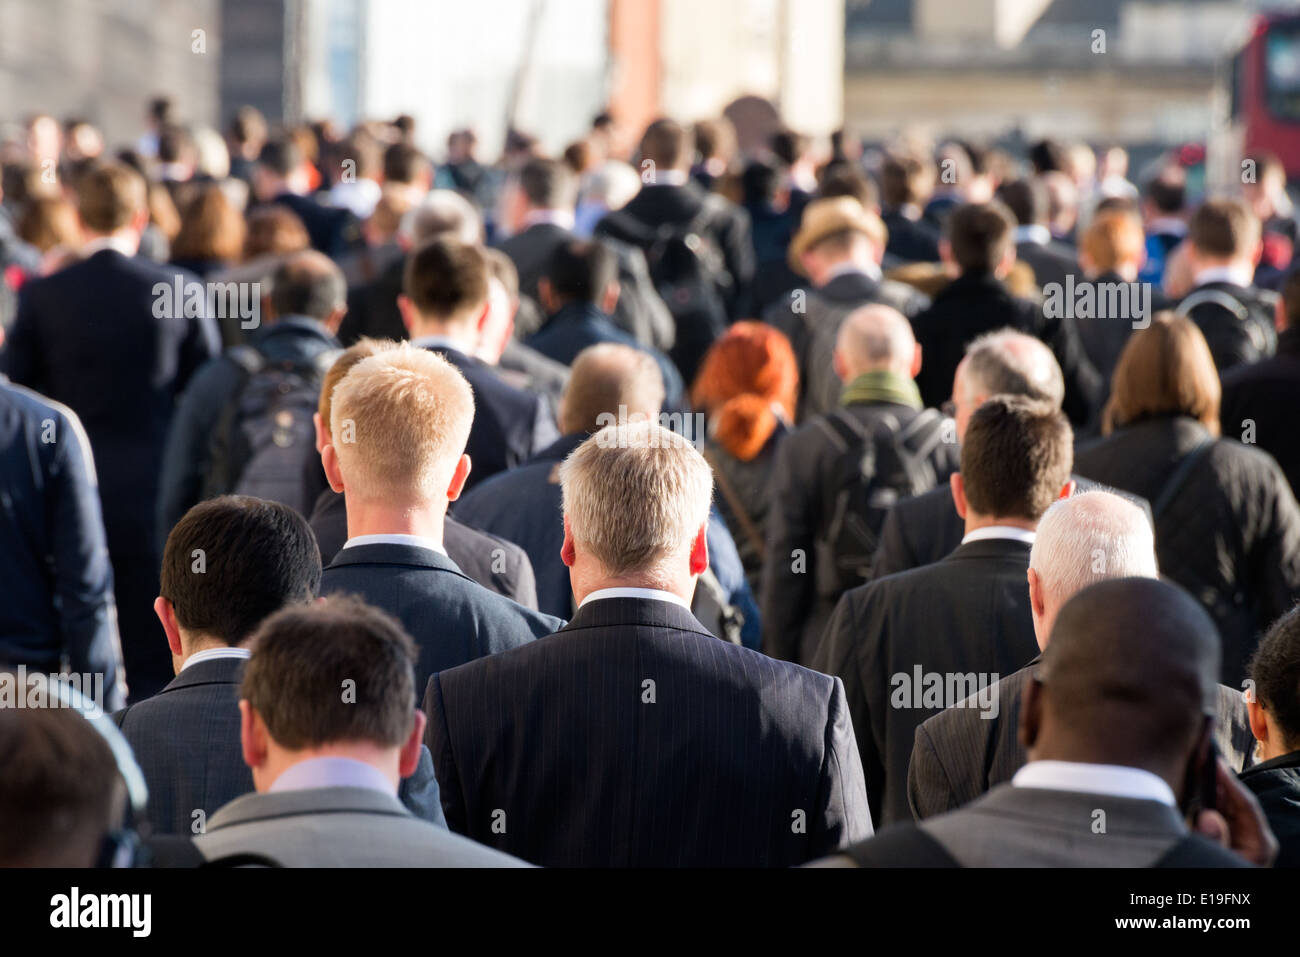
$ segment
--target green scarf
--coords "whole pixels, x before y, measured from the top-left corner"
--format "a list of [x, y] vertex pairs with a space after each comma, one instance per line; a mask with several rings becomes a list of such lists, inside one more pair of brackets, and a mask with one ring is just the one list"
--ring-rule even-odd
[[861, 374], [846, 385], [841, 396], [841, 404], [845, 406], [858, 404], [888, 402], [903, 405], [918, 410], [923, 408], [920, 392], [913, 379], [889, 370], [877, 370]]

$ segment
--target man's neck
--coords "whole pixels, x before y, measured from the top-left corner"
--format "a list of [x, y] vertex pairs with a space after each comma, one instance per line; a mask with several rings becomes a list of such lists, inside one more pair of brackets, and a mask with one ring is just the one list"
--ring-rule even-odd
[[459, 350], [468, 355], [473, 355], [477, 349], [477, 337], [473, 326], [460, 323], [445, 323], [426, 320], [411, 330], [410, 338], [413, 343], [423, 339], [432, 338], [443, 339], [455, 344]]
[[641, 575], [609, 576], [600, 572], [590, 573], [578, 566], [572, 566], [570, 570], [571, 585], [576, 605], [580, 605], [590, 594], [607, 589], [647, 589], [667, 592], [678, 597], [689, 605], [693, 598], [696, 579], [691, 576], [670, 581], [666, 577]]
[[262, 767], [254, 769], [255, 788], [258, 792], [265, 793], [287, 771], [306, 762], [321, 758], [340, 758], [358, 762], [376, 769], [391, 783], [393, 794], [397, 793], [400, 781], [398, 749], [364, 741], [324, 744], [313, 748], [291, 751], [273, 744], [268, 753], [266, 762]]
[[346, 498], [347, 527], [349, 539], [367, 535], [409, 535], [427, 538], [441, 544], [443, 539], [447, 503], [416, 505], [396, 505], [386, 502], [366, 502], [349, 493]]
[[1015, 528], [1032, 532], [1036, 529], [1036, 522], [1018, 517], [995, 517], [976, 515], [968, 510], [965, 522], [965, 534], [969, 534], [980, 529], [998, 526]]
[[135, 256], [138, 252], [140, 241], [140, 234], [128, 226], [110, 233], [103, 233], [85, 230], [84, 234], [85, 244], [83, 248], [83, 255], [88, 250], [95, 251], [99, 249], [108, 248], [116, 249], [128, 257]]

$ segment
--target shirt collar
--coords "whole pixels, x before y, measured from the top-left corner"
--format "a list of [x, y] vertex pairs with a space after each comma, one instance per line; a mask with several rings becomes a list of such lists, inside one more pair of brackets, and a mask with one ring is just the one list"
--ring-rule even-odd
[[291, 766], [279, 775], [269, 788], [270, 792], [278, 792], [335, 787], [354, 787], [394, 794], [393, 784], [375, 767], [365, 762], [350, 758], [331, 756], [307, 759]]
[[466, 344], [447, 336], [441, 335], [429, 335], [412, 340], [411, 345], [417, 347], [427, 349], [443, 349], [457, 352], [466, 356], [470, 355], [470, 351]]
[[689, 173], [681, 170], [669, 169], [671, 170], [660, 170], [655, 172], [653, 182], [647, 185], [685, 186], [689, 180]]
[[831, 268], [827, 275], [827, 283], [841, 276], [852, 274], [864, 275], [878, 282], [882, 279], [882, 272], [879, 266], [873, 262], [861, 266], [848, 260]]
[[1035, 540], [1035, 532], [1012, 526], [991, 525], [967, 533], [962, 539], [961, 544], [984, 540], [1002, 539], [1018, 541], [1032, 546]]
[[434, 551], [446, 556], [447, 554], [442, 544], [432, 538], [426, 536], [394, 533], [396, 534], [372, 534], [357, 536], [348, 539], [343, 545], [343, 549], [365, 545], [384, 544], [391, 544], [422, 548]]
[[181, 667], [181, 672], [196, 664], [215, 659], [249, 659], [251, 652], [249, 648], [229, 647], [207, 649], [194, 653], [185, 660]]
[[1124, 766], [1045, 760], [1029, 762], [1014, 775], [1011, 782], [1013, 787], [1059, 790], [1154, 801], [1176, 808], [1177, 804], [1174, 793], [1166, 782], [1154, 774], [1142, 769]]
[[1051, 240], [1051, 234], [1049, 228], [1040, 224], [1030, 224], [1016, 227], [1013, 233], [1014, 242], [1018, 244], [1025, 242], [1032, 243], [1036, 245], [1047, 245]]
[[98, 252], [108, 249], [116, 251], [128, 258], [132, 258], [138, 253], [138, 243], [136, 248], [132, 248], [132, 244], [129, 239], [119, 236], [110, 235], [97, 237], [83, 244], [80, 250], [81, 258], [88, 258]]
[[583, 599], [579, 606], [584, 606], [591, 602], [600, 600], [618, 598], [633, 598], [664, 601], [677, 605], [689, 611], [690, 605], [676, 594], [661, 589], [634, 587], [614, 587], [596, 590], [590, 593]]
[[575, 217], [573, 212], [560, 209], [535, 209], [527, 213], [523, 219], [522, 228], [527, 229], [535, 225], [544, 224], [553, 225], [571, 231], [574, 229]]
[[1194, 287], [1199, 287], [1207, 284], [1219, 282], [1229, 283], [1244, 288], [1249, 288], [1252, 284], [1252, 275], [1250, 270], [1236, 267], [1218, 266], [1204, 269], [1196, 273], [1194, 277]]

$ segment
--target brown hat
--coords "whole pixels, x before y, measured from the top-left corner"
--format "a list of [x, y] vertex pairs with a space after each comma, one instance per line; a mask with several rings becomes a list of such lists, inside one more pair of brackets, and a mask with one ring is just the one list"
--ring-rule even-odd
[[823, 240], [835, 234], [850, 231], [861, 232], [883, 247], [887, 240], [887, 229], [878, 215], [866, 209], [854, 197], [841, 196], [814, 200], [805, 207], [798, 231], [791, 241], [788, 252], [788, 264], [799, 275], [805, 275], [801, 260], [803, 254]]

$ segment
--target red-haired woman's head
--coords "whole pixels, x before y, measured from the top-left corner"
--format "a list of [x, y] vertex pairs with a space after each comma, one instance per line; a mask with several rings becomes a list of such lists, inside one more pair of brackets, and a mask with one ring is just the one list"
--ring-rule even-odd
[[693, 405], [710, 416], [714, 437], [727, 452], [743, 461], [750, 461], [759, 454], [781, 421], [793, 422], [798, 392], [798, 372], [796, 360], [788, 339], [778, 330], [761, 322], [743, 321], [735, 324], [710, 348], [700, 368], [692, 390]]

